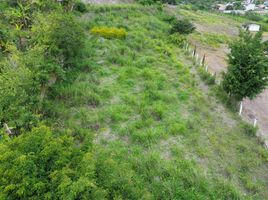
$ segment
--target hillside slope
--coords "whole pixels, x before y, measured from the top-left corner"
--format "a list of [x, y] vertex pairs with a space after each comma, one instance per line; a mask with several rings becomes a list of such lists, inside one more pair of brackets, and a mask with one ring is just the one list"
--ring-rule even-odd
[[[86, 199], [101, 200], [105, 199], [126, 200], [183, 199], [187, 200], [222, 199], [268, 199], [268, 152], [256, 136], [253, 127], [248, 125], [233, 111], [224, 107], [219, 97], [229, 98], [218, 87], [210, 85], [214, 82], [191, 58], [183, 49], [183, 43], [178, 34], [170, 35], [171, 24], [169, 22], [174, 19], [167, 15], [162, 6], [143, 6], [135, 4], [88, 5], [88, 10], [80, 4], [73, 10], [72, 4], [62, 4], [57, 1], [43, 1], [39, 4], [26, 1], [24, 5], [7, 2], [0, 3], [2, 32], [0, 66], [0, 115], [1, 119], [0, 138], [0, 200], [29, 199], [65, 199], [69, 200]], [[190, 41], [209, 38], [210, 44], [219, 45], [215, 37], [201, 37], [198, 32], [188, 36]], [[19, 24], [25, 28], [18, 32]], [[184, 16], [179, 12], [178, 17]]]
[[[58, 94], [57, 100], [52, 102], [55, 106], [51, 112], [61, 129], [76, 131], [82, 142], [87, 138], [87, 132], [92, 132], [95, 136], [94, 142], [97, 167], [97, 183], [106, 190], [110, 199], [243, 199], [249, 198], [258, 199], [265, 199], [268, 195], [268, 155], [266, 151], [258, 142], [257, 138], [247, 136], [248, 127], [233, 113], [225, 109], [213, 96], [208, 88], [192, 73], [193, 65], [178, 46], [168, 42], [168, 32], [171, 26], [165, 21], [166, 16], [158, 7], [143, 7], [136, 5], [123, 5], [103, 6], [91, 6], [89, 11], [80, 18], [88, 31], [87, 47], [90, 54], [88, 72], [79, 73], [73, 84], [55, 88]], [[128, 36], [124, 39], [107, 39], [89, 34], [91, 28], [100, 26], [117, 27], [126, 28]]]

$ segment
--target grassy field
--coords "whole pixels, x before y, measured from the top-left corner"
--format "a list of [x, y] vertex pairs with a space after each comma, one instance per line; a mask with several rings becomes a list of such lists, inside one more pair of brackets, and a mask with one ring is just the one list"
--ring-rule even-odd
[[[91, 137], [94, 144], [94, 155], [96, 162], [97, 184], [107, 191], [109, 199], [241, 199], [265, 199], [268, 195], [268, 154], [255, 137], [250, 136], [250, 127], [244, 124], [236, 114], [224, 108], [214, 96], [214, 92], [205, 86], [193, 72], [195, 70], [193, 65], [178, 46], [171, 44], [168, 40], [170, 25], [165, 21], [166, 17], [159, 7], [143, 7], [135, 5], [115, 5], [111, 6], [91, 6], [86, 14], [80, 17], [87, 33], [87, 57], [81, 62], [84, 72], [74, 72], [69, 75], [75, 81], [53, 88], [54, 94], [58, 94], [52, 108], [48, 108], [47, 114], [52, 116], [51, 121], [58, 130], [74, 132], [78, 145], [82, 145]], [[90, 28], [103, 26], [127, 29], [127, 38], [117, 39], [107, 39], [90, 34]], [[188, 11], [181, 11], [191, 19], [195, 17]], [[219, 23], [219, 19], [211, 18], [211, 23]], [[208, 18], [198, 18], [198, 20], [208, 20]]]

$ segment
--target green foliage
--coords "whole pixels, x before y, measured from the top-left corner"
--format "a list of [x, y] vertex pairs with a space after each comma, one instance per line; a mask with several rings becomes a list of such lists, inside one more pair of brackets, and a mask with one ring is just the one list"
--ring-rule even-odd
[[45, 46], [49, 54], [48, 56], [54, 60], [60, 65], [64, 67], [70, 67], [73, 63], [75, 57], [79, 56], [84, 45], [84, 31], [79, 24], [75, 19], [73, 15], [68, 13], [63, 13], [54, 13], [46, 16], [40, 15], [37, 18], [32, 28], [32, 35], [33, 33], [32, 43], [37, 44], [41, 46]]
[[38, 89], [36, 84], [33, 80], [34, 75], [31, 70], [26, 67], [25, 63], [21, 59], [22, 55], [13, 47], [9, 47], [9, 58], [4, 60], [0, 63], [0, 67], [1, 71], [0, 76], [0, 83], [1, 87], [0, 94], [0, 117], [1, 121], [9, 124], [10, 126], [15, 128], [14, 132], [15, 131], [19, 131], [21, 129], [28, 129], [36, 124], [38, 118], [37, 113], [35, 113], [39, 106], [37, 97]]
[[215, 76], [210, 74], [209, 72], [205, 71], [206, 70], [202, 67], [199, 67], [198, 70], [199, 74], [202, 79], [207, 85], [211, 85], [215, 84], [215, 80], [216, 78]]
[[113, 28], [105, 27], [93, 27], [90, 31], [92, 34], [100, 36], [108, 39], [117, 38], [125, 38], [127, 35], [127, 33], [125, 29], [123, 28], [117, 28], [111, 27]]
[[239, 39], [233, 42], [230, 46], [231, 52], [228, 56], [228, 70], [226, 74], [224, 74], [223, 87], [226, 91], [232, 95], [239, 101], [247, 97], [251, 99], [255, 97], [266, 88], [268, 79], [267, 78], [268, 74], [268, 70], [267, 59], [264, 53], [262, 42], [262, 36], [260, 32], [254, 36], [247, 32], [240, 32]]
[[227, 36], [223, 34], [209, 33], [199, 33], [197, 32], [193, 34], [192, 37], [193, 38], [196, 40], [200, 41], [203, 44], [208, 45], [212, 47], [220, 47], [220, 45], [229, 43], [231, 41], [230, 37]]
[[168, 36], [168, 42], [173, 43], [171, 44], [177, 45], [181, 47], [183, 47], [187, 41], [187, 37], [186, 39], [185, 35], [182, 35], [178, 33], [175, 33]]
[[78, 1], [80, 2], [76, 2], [74, 5], [74, 10], [78, 11], [82, 13], [85, 13], [87, 10], [86, 4], [82, 2]]
[[252, 137], [256, 136], [257, 128], [258, 127], [253, 127], [253, 126], [246, 123], [245, 122], [242, 126], [245, 132], [245, 134], [251, 137]]
[[170, 31], [171, 34], [176, 33], [185, 34], [189, 34], [194, 32], [195, 28], [195, 27], [189, 20], [185, 19], [179, 19], [181, 20], [177, 20], [173, 22], [172, 27]]
[[248, 12], [245, 14], [245, 18], [246, 18], [253, 21], [262, 21], [263, 17], [260, 15], [252, 12]]
[[143, 5], [147, 5], [160, 4], [169, 4], [176, 5], [177, 3], [177, 1], [175, 0], [159, 0], [161, 1], [155, 0], [137, 0], [137, 2]]
[[7, 46], [7, 44], [10, 38], [9, 33], [6, 27], [3, 26], [5, 25], [0, 24], [0, 51], [4, 52], [6, 50]]
[[[72, 137], [64, 136], [61, 137], [53, 135], [50, 129], [44, 126], [37, 127], [39, 128], [34, 128], [31, 132], [24, 134], [5, 143], [0, 145], [0, 172], [2, 175], [0, 181], [0, 197], [3, 199], [21, 199], [31, 197], [42, 199], [46, 198], [50, 199], [56, 196], [63, 199], [76, 199], [82, 196], [85, 199], [93, 199], [103, 197], [104, 191], [98, 188], [94, 179], [95, 162], [92, 153], [81, 154], [73, 142]], [[79, 173], [75, 170], [79, 169]]]
[[[247, 136], [241, 122], [221, 107], [220, 113], [213, 97], [205, 95], [197, 85], [197, 80], [190, 72], [190, 64], [179, 46], [185, 35], [174, 34], [169, 36], [170, 24], [159, 7], [146, 7], [135, 4], [113, 5], [96, 5], [88, 7], [89, 13], [84, 14], [73, 12], [79, 16], [75, 16], [70, 11], [74, 1], [67, 1], [62, 4], [67, 13], [58, 8], [48, 7], [51, 2], [47, 0], [42, 8], [34, 9], [34, 19], [31, 19], [31, 28], [24, 28], [23, 33], [24, 48], [16, 47], [16, 41], [20, 35], [15, 36], [15, 27], [2, 21], [9, 32], [9, 46], [0, 59], [0, 108], [1, 122], [7, 122], [11, 128], [16, 127], [14, 121], [23, 121], [19, 136], [8, 137], [2, 127], [0, 134], [0, 199], [125, 199], [239, 199], [248, 198], [264, 199], [267, 195], [267, 183], [262, 175], [268, 173], [266, 151], [254, 139]], [[78, 34], [80, 28], [82, 34], [92, 27], [123, 27], [127, 32], [127, 39], [102, 39], [87, 33], [85, 37]], [[75, 45], [74, 40], [79, 42], [81, 50]]]
[[[10, 29], [10, 35], [3, 29], [1, 33], [1, 47], [4, 51], [6, 56], [0, 63], [1, 67], [0, 79], [1, 83], [0, 114], [0, 121], [8, 123], [17, 134], [23, 129], [29, 129], [35, 125], [40, 117], [43, 102], [47, 95], [49, 89], [57, 81], [64, 79], [64, 74], [70, 66], [75, 67], [75, 63], [83, 48], [84, 40], [84, 34], [83, 30], [72, 14], [68, 14], [55, 12], [45, 16], [39, 13], [36, 17], [31, 29], [31, 39], [28, 41], [22, 33], [15, 28], [14, 34]], [[8, 37], [13, 37], [20, 32], [19, 41], [20, 44], [17, 49]], [[21, 46], [28, 47], [22, 49]], [[21, 48], [24, 52], [20, 52]]]

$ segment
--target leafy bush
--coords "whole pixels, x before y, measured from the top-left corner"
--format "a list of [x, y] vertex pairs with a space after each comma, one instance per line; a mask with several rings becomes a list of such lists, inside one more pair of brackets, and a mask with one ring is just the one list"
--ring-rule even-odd
[[117, 28], [111, 27], [113, 28], [105, 27], [95, 27], [90, 30], [90, 31], [92, 34], [100, 36], [108, 39], [117, 38], [121, 39], [126, 37], [127, 35], [127, 33], [125, 29], [121, 28]]
[[223, 87], [227, 93], [230, 93], [235, 99], [239, 101], [246, 97], [252, 99], [260, 93], [266, 88], [268, 81], [267, 77], [268, 75], [268, 67], [267, 65], [268, 61], [264, 53], [262, 41], [262, 34], [258, 32], [255, 36], [251, 34], [247, 31], [243, 32], [240, 32], [239, 38], [230, 45], [231, 49], [231, 52], [228, 56], [228, 71], [224, 74]]
[[143, 5], [151, 5], [157, 2], [154, 0], [138, 0], [138, 4], [139, 3]]
[[262, 19], [263, 19], [261, 15], [255, 13], [249, 12], [248, 11], [245, 15], [246, 18], [253, 21], [262, 21]]
[[171, 29], [170, 32], [172, 35], [173, 33], [188, 34], [193, 33], [195, 29], [195, 27], [189, 20], [185, 19], [182, 19], [174, 21]]
[[83, 49], [84, 43], [84, 31], [79, 23], [72, 14], [58, 13], [55, 12], [49, 15], [44, 16], [42, 15], [38, 16], [32, 28], [33, 32], [32, 43], [36, 43], [41, 46], [47, 46], [48, 57], [54, 60], [57, 60], [58, 64], [65, 67], [68, 65], [73, 65], [74, 58], [81, 54], [81, 50]]
[[28, 199], [33, 196], [36, 199], [52, 199], [52, 197], [57, 197], [60, 199], [78, 199], [82, 197], [85, 199], [104, 199], [104, 191], [96, 185], [94, 174], [95, 168], [95, 164], [93, 156], [90, 152], [83, 154], [76, 147], [72, 137], [66, 135], [61, 137], [59, 136], [55, 136], [47, 126], [40, 126], [31, 131], [5, 143], [0, 143], [0, 171], [1, 175], [0, 184], [0, 199]]
[[178, 33], [174, 33], [174, 34], [168, 36], [168, 41], [173, 44], [177, 45], [181, 47], [184, 45], [187, 40], [187, 38], [185, 36]]
[[78, 11], [82, 13], [86, 12], [87, 11], [87, 7], [86, 7], [85, 3], [81, 2], [76, 2], [74, 6], [74, 10]]
[[173, 23], [178, 19], [173, 15], [169, 15], [163, 14], [161, 17], [162, 20], [169, 23]]

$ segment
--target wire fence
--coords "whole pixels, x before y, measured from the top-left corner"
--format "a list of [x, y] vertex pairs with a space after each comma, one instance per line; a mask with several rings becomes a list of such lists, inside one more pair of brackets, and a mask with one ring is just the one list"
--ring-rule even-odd
[[[185, 42], [183, 46], [184, 53], [185, 53], [191, 57], [197, 66], [198, 65], [199, 67], [203, 67], [207, 73], [208, 73], [212, 76], [214, 76], [216, 81], [215, 84], [220, 85], [221, 83], [221, 77], [218, 77], [217, 79], [217, 74], [212, 72], [212, 70], [209, 70], [209, 66], [210, 65], [206, 64], [206, 54], [203, 54], [202, 56], [198, 54], [196, 46], [192, 47], [191, 46], [189, 43]], [[244, 109], [244, 107], [243, 102], [240, 102], [239, 109], [239, 113], [238, 111], [239, 116], [242, 116]], [[258, 120], [254, 115], [254, 118], [252, 124], [255, 127], [257, 127]]]

